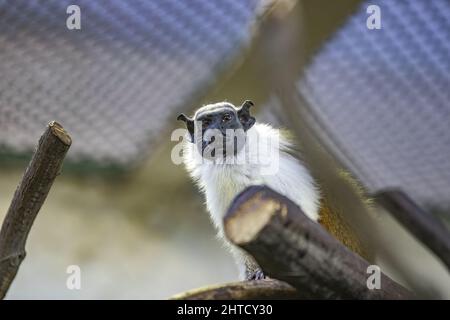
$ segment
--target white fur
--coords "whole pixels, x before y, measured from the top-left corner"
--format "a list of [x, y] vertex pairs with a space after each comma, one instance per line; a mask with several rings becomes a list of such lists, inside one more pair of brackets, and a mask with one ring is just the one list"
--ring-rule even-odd
[[[225, 240], [238, 262], [242, 265], [246, 257], [224, 239], [223, 230], [223, 218], [235, 196], [246, 188], [252, 185], [265, 185], [281, 194], [286, 196], [296, 203], [308, 217], [317, 222], [318, 217], [320, 195], [312, 177], [305, 166], [296, 158], [287, 152], [291, 145], [289, 141], [269, 125], [257, 123], [247, 131], [246, 149], [250, 159], [269, 159], [278, 151], [278, 170], [272, 174], [264, 174], [263, 166], [254, 162], [239, 164], [216, 164], [209, 161], [200, 163], [195, 156], [196, 149], [194, 143], [186, 142], [183, 157], [185, 166], [192, 177], [197, 183], [206, 197], [206, 205], [212, 220], [218, 231], [218, 237]], [[249, 146], [255, 143], [255, 138], [263, 145], [274, 139], [279, 138], [279, 144], [271, 147], [257, 150]], [[241, 279], [243, 276], [243, 269], [241, 269]]]

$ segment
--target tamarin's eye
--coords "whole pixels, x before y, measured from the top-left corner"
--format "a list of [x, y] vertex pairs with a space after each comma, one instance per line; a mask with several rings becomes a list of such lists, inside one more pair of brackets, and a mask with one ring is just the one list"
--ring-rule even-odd
[[222, 122], [226, 122], [230, 121], [232, 117], [231, 118], [231, 114], [227, 113], [225, 114], [224, 115], [222, 119]]

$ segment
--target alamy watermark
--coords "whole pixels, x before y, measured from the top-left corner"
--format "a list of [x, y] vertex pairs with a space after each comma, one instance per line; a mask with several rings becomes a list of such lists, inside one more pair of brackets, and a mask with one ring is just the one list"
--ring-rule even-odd
[[372, 290], [377, 289], [377, 290], [381, 289], [381, 270], [379, 266], [375, 265], [369, 265], [367, 268], [367, 274], [369, 274], [369, 277], [367, 278], [366, 285], [369, 290]]
[[66, 287], [70, 290], [81, 290], [81, 268], [77, 265], [69, 265], [66, 270], [66, 273], [69, 274], [66, 281]]
[[382, 28], [381, 23], [381, 8], [377, 5], [369, 5], [366, 9], [366, 13], [370, 15], [366, 18], [366, 25], [367, 29], [372, 30], [378, 30]]
[[66, 10], [66, 13], [70, 15], [66, 18], [66, 25], [67, 29], [72, 30], [81, 30], [81, 10], [79, 6], [77, 5], [69, 5]]
[[279, 130], [270, 128], [271, 133], [260, 135], [257, 130], [227, 129], [223, 134], [221, 130], [215, 129], [209, 129], [203, 132], [198, 129], [192, 136], [185, 128], [180, 128], [173, 131], [171, 137], [171, 141], [179, 141], [173, 148], [171, 154], [171, 160], [176, 165], [181, 164], [186, 157], [184, 151], [188, 153], [191, 164], [199, 165], [204, 164], [227, 165], [254, 165], [259, 167], [261, 175], [272, 175], [277, 173], [279, 169], [280, 135]]

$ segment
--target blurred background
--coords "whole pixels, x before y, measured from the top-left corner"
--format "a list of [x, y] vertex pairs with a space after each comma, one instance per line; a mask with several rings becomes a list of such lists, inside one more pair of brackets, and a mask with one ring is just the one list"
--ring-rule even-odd
[[[48, 122], [58, 120], [72, 136], [73, 142], [64, 166], [35, 222], [27, 243], [27, 255], [7, 296], [11, 299], [47, 298], [66, 299], [162, 299], [185, 290], [237, 279], [237, 271], [230, 256], [217, 240], [200, 195], [182, 167], [173, 164], [169, 155], [176, 142], [169, 140], [172, 130], [183, 125], [175, 121], [178, 112], [191, 113], [202, 104], [226, 100], [237, 105], [248, 98], [255, 102], [258, 120], [285, 127], [295, 133], [317, 178], [348, 212], [364, 216], [353, 195], [332, 178], [329, 167], [344, 168], [359, 181], [367, 194], [394, 187], [404, 191], [431, 215], [449, 227], [450, 220], [450, 2], [446, 0], [363, 1], [289, 0], [134, 0], [130, 1], [0, 0], [0, 219], [6, 214], [15, 189], [38, 140]], [[361, 232], [370, 232], [376, 240], [376, 260], [382, 270], [401, 283], [430, 297], [450, 298], [450, 277], [445, 264], [380, 208], [371, 228], [361, 225]], [[66, 286], [68, 265], [80, 265], [82, 290], [69, 290]], [[67, 6], [77, 4], [81, 10], [81, 31], [66, 28]], [[367, 28], [368, 5], [378, 5], [381, 13], [381, 30]]]

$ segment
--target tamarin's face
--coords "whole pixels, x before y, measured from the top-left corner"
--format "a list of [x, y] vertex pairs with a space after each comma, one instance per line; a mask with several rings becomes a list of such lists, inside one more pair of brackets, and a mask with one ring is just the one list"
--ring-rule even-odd
[[239, 109], [227, 102], [223, 102], [207, 105], [197, 110], [193, 119], [182, 114], [178, 116], [178, 120], [184, 121], [191, 136], [191, 142], [196, 143], [203, 156], [209, 158], [214, 157], [220, 153], [225, 157], [230, 154], [231, 151], [234, 156], [240, 150], [245, 142], [245, 132], [253, 126], [255, 122], [255, 118], [251, 116], [249, 110], [253, 103], [247, 99]]

